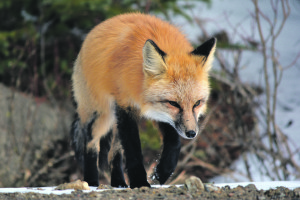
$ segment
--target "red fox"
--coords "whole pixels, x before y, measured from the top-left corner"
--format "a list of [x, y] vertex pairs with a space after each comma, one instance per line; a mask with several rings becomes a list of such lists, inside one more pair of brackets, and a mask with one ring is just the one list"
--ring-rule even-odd
[[163, 150], [159, 163], [155, 169], [154, 176], [160, 184], [164, 184], [174, 171], [177, 164], [181, 146], [180, 141], [180, 136], [186, 139], [195, 138], [199, 130], [199, 117], [204, 115], [210, 91], [208, 77], [208, 73], [211, 67], [216, 44], [216, 38], [211, 39], [194, 49], [184, 36], [176, 27], [153, 16], [139, 13], [132, 13], [117, 16], [100, 23], [86, 37], [75, 63], [72, 77], [73, 93], [77, 113], [71, 129], [72, 143], [77, 158], [83, 167], [84, 179], [90, 185], [95, 186], [99, 185], [98, 168], [102, 169], [109, 166], [111, 171], [111, 185], [115, 187], [128, 187], [124, 178], [122, 163], [125, 156], [125, 168], [128, 175], [131, 188], [146, 186], [150, 187], [143, 164], [143, 159], [137, 123], [140, 117], [156, 121], [163, 137]]

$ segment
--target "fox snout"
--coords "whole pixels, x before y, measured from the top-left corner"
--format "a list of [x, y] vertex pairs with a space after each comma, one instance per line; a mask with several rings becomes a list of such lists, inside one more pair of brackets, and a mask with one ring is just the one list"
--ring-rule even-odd
[[197, 125], [197, 121], [191, 120], [187, 120], [188, 123], [181, 122], [177, 123], [175, 121], [175, 127], [174, 127], [183, 138], [188, 139], [192, 139], [196, 137], [197, 135], [198, 129]]
[[181, 124], [180, 128], [178, 127], [180, 130], [181, 128], [181, 134], [184, 138], [188, 139], [192, 139], [195, 138], [198, 132], [198, 121], [195, 113], [191, 112], [184, 111], [180, 117], [179, 116], [180, 122], [176, 124]]
[[189, 131], [188, 131], [185, 133], [186, 135], [189, 139], [193, 139], [196, 135], [196, 132], [192, 130], [191, 130]]

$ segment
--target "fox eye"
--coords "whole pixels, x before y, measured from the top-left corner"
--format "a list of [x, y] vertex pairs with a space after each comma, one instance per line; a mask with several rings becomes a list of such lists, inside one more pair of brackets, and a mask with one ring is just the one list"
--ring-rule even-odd
[[169, 104], [175, 107], [180, 108], [180, 106], [177, 102], [173, 101], [168, 101]]
[[200, 105], [201, 101], [202, 100], [198, 100], [194, 105], [194, 108]]

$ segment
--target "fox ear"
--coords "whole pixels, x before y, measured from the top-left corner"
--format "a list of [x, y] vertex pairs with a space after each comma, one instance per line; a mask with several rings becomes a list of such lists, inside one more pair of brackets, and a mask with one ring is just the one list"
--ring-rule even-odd
[[213, 60], [213, 56], [215, 51], [216, 46], [216, 42], [217, 42], [216, 38], [211, 38], [198, 47], [193, 51], [192, 50], [191, 55], [197, 56], [201, 56], [202, 58], [203, 65], [207, 71], [208, 70], [211, 68], [211, 64]]
[[166, 53], [161, 50], [152, 40], [148, 39], [145, 44], [143, 48], [143, 70], [145, 75], [150, 76], [158, 76], [162, 74], [166, 71], [166, 67], [165, 63], [164, 58], [166, 55]]

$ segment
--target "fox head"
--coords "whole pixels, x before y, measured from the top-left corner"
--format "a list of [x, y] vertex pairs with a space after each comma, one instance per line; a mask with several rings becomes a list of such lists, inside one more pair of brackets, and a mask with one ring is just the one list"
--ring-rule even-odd
[[206, 112], [206, 106], [209, 95], [209, 77], [208, 72], [210, 70], [216, 45], [216, 39], [212, 38], [201, 45], [191, 52], [173, 52], [169, 55], [163, 51], [151, 40], [147, 40], [143, 48], [143, 54], [144, 92], [143, 94], [145, 106], [144, 116], [157, 121], [168, 123], [176, 129], [177, 131], [183, 138], [190, 139], [195, 138], [199, 131], [198, 119]]

